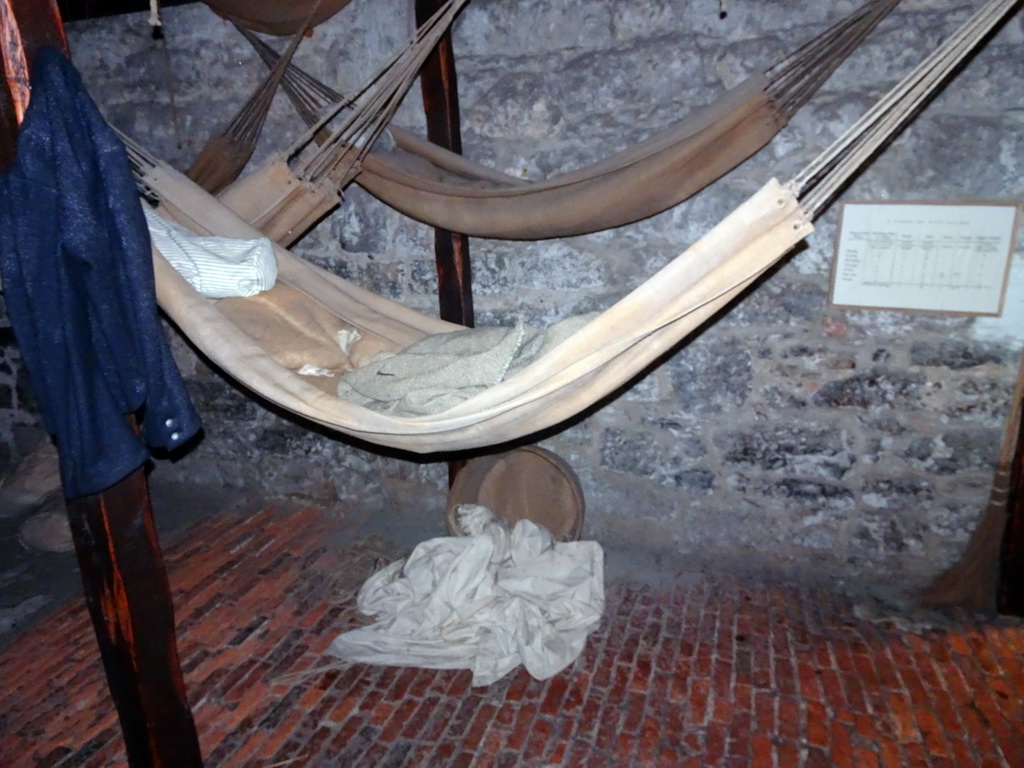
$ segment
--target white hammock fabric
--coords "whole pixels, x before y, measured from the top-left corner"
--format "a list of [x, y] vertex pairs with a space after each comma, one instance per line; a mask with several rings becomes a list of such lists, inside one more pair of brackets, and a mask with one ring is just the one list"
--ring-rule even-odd
[[[823, 209], [837, 189], [912, 117], [922, 102], [937, 89], [949, 73], [1019, 1], [989, 0], [982, 9], [801, 175], [788, 185], [771, 180], [700, 240], [632, 292], [535, 361], [502, 382], [439, 414], [409, 417], [380, 413], [345, 401], [280, 363], [213, 302], [202, 297], [156, 252], [157, 301], [184, 333], [217, 365], [265, 399], [308, 419], [367, 442], [422, 453], [480, 448], [524, 437], [559, 423], [594, 404], [629, 381], [719, 311], [812, 231], [811, 219]], [[280, 284], [337, 321], [341, 330], [354, 329], [382, 350], [397, 351], [428, 335], [462, 328], [414, 311], [309, 264], [276, 246]], [[159, 212], [196, 232], [248, 239], [260, 236], [251, 226], [181, 175], [129, 145], [142, 190], [160, 201]], [[797, 198], [806, 189], [803, 204]]]
[[[545, 355], [501, 383], [441, 414], [405, 418], [381, 413], [337, 398], [280, 364], [183, 279], [157, 251], [155, 261], [158, 303], [183, 331], [214, 363], [271, 402], [316, 422], [372, 443], [423, 453], [467, 449], [502, 443], [555, 425], [616, 390], [719, 310], [812, 230], [792, 191], [773, 180], [685, 253], [676, 258], [653, 277]], [[284, 249], [277, 249], [278, 281], [304, 294], [364, 334], [381, 338], [396, 352], [429, 334], [458, 330], [462, 327], [425, 316], [308, 264]], [[197, 206], [199, 191], [185, 178], [164, 167], [147, 180], [164, 198], [159, 211], [196, 231], [249, 239], [257, 235], [248, 224], [211, 198]]]

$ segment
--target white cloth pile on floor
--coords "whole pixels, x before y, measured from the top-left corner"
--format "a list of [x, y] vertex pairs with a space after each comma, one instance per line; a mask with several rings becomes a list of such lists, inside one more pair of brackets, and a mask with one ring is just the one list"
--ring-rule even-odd
[[536, 679], [547, 679], [565, 668], [581, 654], [587, 635], [597, 628], [604, 610], [603, 552], [597, 541], [556, 543], [547, 529], [529, 520], [519, 520], [512, 529], [484, 506], [465, 504], [459, 509], [460, 523], [469, 536], [435, 538], [419, 544], [407, 559], [399, 560], [371, 576], [358, 593], [358, 608], [377, 622], [342, 634], [329, 646], [329, 652], [348, 661], [439, 669], [471, 669], [474, 686], [489, 685], [522, 664]]
[[167, 220], [143, 205], [152, 243], [164, 257], [186, 280], [193, 288], [207, 298], [250, 297], [273, 287], [277, 279], [277, 265], [271, 242], [266, 238], [247, 240], [212, 236], [204, 237], [195, 235], [184, 228]]

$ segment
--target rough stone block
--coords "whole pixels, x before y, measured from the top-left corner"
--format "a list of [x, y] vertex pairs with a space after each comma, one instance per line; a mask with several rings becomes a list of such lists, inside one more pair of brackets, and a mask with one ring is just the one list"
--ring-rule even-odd
[[706, 341], [701, 338], [686, 346], [682, 352], [671, 362], [670, 373], [672, 384], [683, 410], [697, 415], [722, 412], [733, 406], [743, 405], [750, 393], [752, 382], [751, 352], [739, 339], [719, 339]]
[[1001, 364], [1007, 359], [1007, 351], [993, 345], [971, 344], [964, 340], [943, 340], [938, 342], [920, 341], [913, 342], [910, 349], [910, 361], [912, 365], [945, 367], [958, 370], [975, 367], [991, 363]]
[[920, 394], [925, 379], [921, 375], [877, 367], [869, 371], [853, 375], [847, 378], [826, 383], [815, 393], [813, 400], [816, 405], [836, 408], [843, 407], [867, 408], [877, 406], [887, 406], [912, 407]]
[[999, 443], [998, 436], [993, 430], [977, 429], [948, 430], [934, 437], [922, 437], [914, 441], [908, 448], [908, 454], [913, 464], [930, 473], [946, 475], [968, 470], [991, 467], [998, 453]]
[[809, 478], [813, 477], [840, 480], [852, 469], [856, 461], [855, 454], [851, 451], [853, 437], [833, 425], [797, 424], [784, 425], [755, 425], [739, 430], [732, 430], [714, 435], [714, 442], [725, 462], [742, 467], [751, 467], [766, 471], [781, 471]]

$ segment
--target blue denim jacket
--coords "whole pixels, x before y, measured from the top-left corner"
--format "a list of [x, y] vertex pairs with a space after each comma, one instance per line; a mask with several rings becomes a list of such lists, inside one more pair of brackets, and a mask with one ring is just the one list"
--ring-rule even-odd
[[[97, 493], [120, 481], [148, 459], [149, 447], [173, 450], [197, 433], [201, 425], [170, 354], [156, 308], [149, 235], [123, 145], [107, 125], [70, 61], [56, 49], [45, 47], [38, 51], [33, 65], [31, 99], [20, 130], [14, 167], [0, 179], [0, 269], [7, 312], [45, 425], [59, 449], [64, 496], [70, 498]], [[126, 414], [139, 418], [140, 434], [136, 433]]]

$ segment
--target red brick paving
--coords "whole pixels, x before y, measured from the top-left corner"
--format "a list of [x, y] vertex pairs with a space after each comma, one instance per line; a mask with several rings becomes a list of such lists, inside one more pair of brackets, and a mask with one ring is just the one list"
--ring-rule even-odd
[[[457, 766], [515, 768], [558, 766], [661, 766], [741, 768], [845, 767], [1024, 768], [1024, 626], [1010, 622], [981, 623], [965, 617], [952, 629], [907, 630], [855, 618], [848, 600], [824, 589], [683, 574], [668, 587], [611, 584], [606, 618], [573, 668], [546, 682], [533, 681], [522, 669], [488, 688], [471, 689], [469, 673], [361, 666], [327, 669], [323, 650], [338, 632], [359, 621], [351, 595], [368, 572], [349, 570], [339, 599], [335, 573], [354, 553], [340, 550], [337, 514], [274, 504], [254, 514], [226, 512], [166, 548], [177, 613], [181, 656], [207, 766], [273, 766]], [[0, 654], [0, 764], [14, 768], [124, 765], [123, 747], [83, 604], [73, 604], [50, 616]]]

